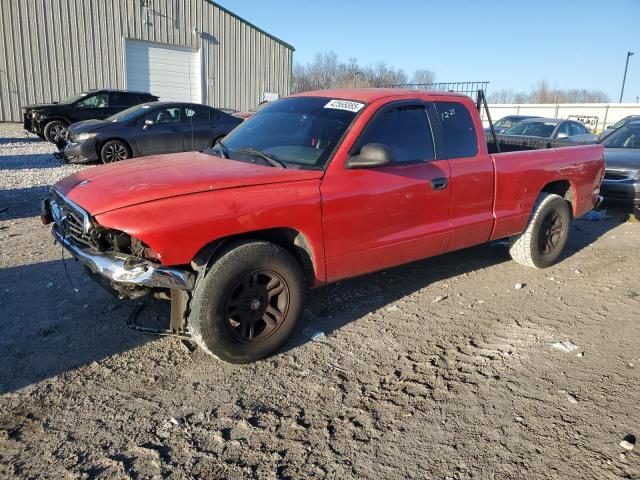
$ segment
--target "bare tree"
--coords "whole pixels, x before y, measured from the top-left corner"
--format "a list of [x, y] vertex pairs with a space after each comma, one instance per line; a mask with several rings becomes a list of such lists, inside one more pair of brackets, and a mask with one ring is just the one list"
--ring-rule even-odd
[[433, 71], [426, 69], [418, 69], [413, 72], [411, 79], [411, 83], [416, 84], [432, 84], [435, 80], [435, 74]]
[[[293, 71], [293, 91], [298, 92], [312, 90], [333, 88], [372, 87], [381, 87], [391, 85], [404, 84], [408, 82], [408, 77], [404, 70], [393, 67], [384, 62], [379, 62], [373, 65], [365, 66], [360, 66], [355, 58], [349, 58], [346, 63], [339, 61], [336, 52], [327, 52], [314, 55], [314, 60], [305, 64], [295, 63]], [[421, 80], [429, 80], [421, 83], [431, 83], [435, 77], [433, 73], [427, 70], [420, 70], [414, 73], [413, 79], [418, 75]]]
[[570, 89], [566, 90], [551, 88], [547, 81], [539, 81], [532, 89], [529, 93], [521, 92], [515, 92], [512, 90], [501, 90], [493, 92], [489, 95], [489, 102], [492, 103], [604, 103], [609, 101], [608, 95], [600, 90], [576, 89]]

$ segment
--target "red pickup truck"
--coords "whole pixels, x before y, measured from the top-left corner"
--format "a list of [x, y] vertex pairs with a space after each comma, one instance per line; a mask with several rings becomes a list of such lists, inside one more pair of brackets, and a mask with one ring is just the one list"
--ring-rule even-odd
[[227, 362], [242, 363], [262, 358], [280, 347], [291, 333], [302, 310], [304, 289], [498, 239], [509, 238], [512, 258], [525, 266], [544, 268], [556, 262], [569, 236], [571, 220], [596, 207], [604, 168], [602, 145], [593, 145], [489, 154], [478, 112], [470, 97], [447, 93], [391, 89], [356, 89], [309, 92], [271, 102], [208, 151], [155, 156], [96, 167], [58, 181], [43, 204], [43, 223], [53, 223], [53, 236], [93, 274], [124, 297], [138, 297], [149, 293], [172, 298], [172, 327], [187, 331], [204, 350]]

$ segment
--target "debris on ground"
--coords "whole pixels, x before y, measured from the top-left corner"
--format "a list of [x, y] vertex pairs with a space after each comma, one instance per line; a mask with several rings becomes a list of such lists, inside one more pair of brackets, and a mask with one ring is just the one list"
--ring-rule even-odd
[[324, 332], [314, 329], [310, 327], [305, 327], [302, 331], [303, 334], [308, 338], [313, 341], [318, 341], [316, 342], [322, 341], [326, 338]]
[[626, 436], [625, 436], [623, 440], [621, 441], [619, 445], [626, 450], [630, 451], [634, 449], [636, 441], [636, 437], [634, 435], [630, 434]]
[[562, 342], [557, 342], [551, 345], [554, 348], [563, 352], [568, 353], [578, 349], [577, 345], [570, 341], [560, 341]]
[[434, 303], [438, 303], [448, 298], [448, 295], [441, 295], [443, 296], [438, 296], [431, 302]]
[[527, 285], [523, 283], [516, 283], [514, 287], [517, 290], [524, 288]]

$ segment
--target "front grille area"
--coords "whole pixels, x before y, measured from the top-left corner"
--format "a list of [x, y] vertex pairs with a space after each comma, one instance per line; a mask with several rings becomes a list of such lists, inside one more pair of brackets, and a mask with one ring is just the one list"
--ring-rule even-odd
[[62, 235], [79, 245], [97, 249], [98, 247], [97, 239], [92, 234], [92, 228], [86, 233], [84, 226], [85, 218], [88, 218], [86, 213], [80, 210], [75, 206], [70, 204], [58, 195], [54, 195], [52, 201], [59, 210], [59, 216], [56, 220], [57, 227]]

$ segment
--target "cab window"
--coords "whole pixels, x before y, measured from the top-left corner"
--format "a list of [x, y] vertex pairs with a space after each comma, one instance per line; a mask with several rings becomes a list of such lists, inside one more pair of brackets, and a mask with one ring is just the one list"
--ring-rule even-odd
[[389, 109], [374, 116], [359, 139], [354, 153], [358, 152], [365, 144], [378, 143], [387, 146], [391, 151], [394, 163], [404, 163], [431, 160], [435, 158], [435, 150], [430, 126], [426, 110], [423, 105], [407, 105]]
[[472, 118], [466, 106], [458, 102], [434, 102], [442, 128], [445, 153], [448, 159], [472, 157], [477, 155], [478, 149], [477, 136]]

